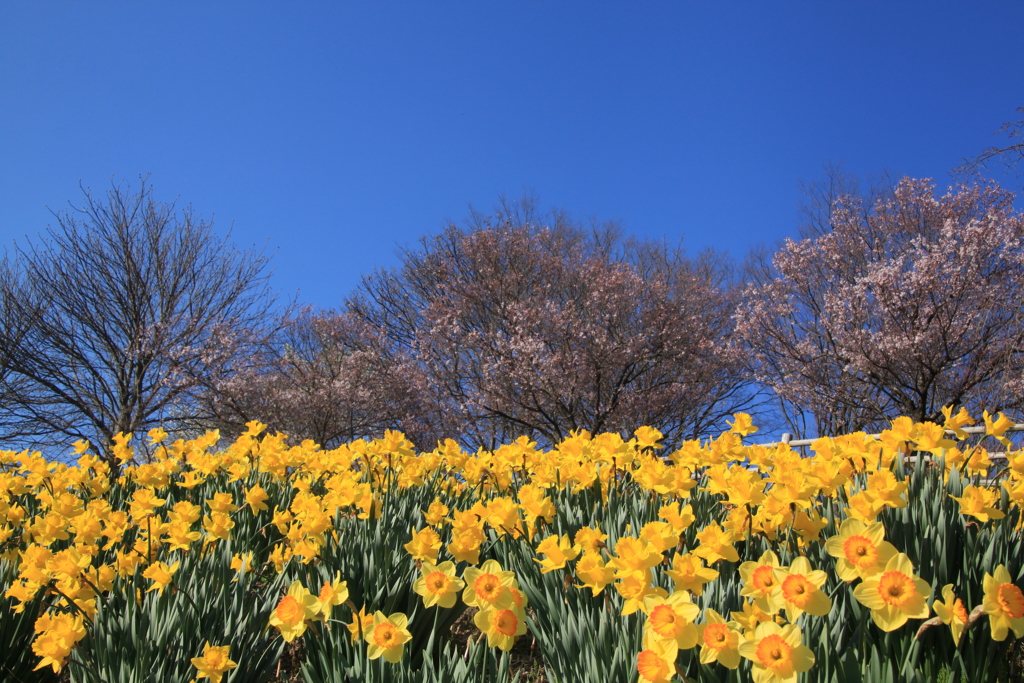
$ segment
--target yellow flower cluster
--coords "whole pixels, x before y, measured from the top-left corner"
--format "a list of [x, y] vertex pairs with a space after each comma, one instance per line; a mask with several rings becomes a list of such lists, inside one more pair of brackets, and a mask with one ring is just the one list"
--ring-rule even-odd
[[[735, 415], [731, 430], [709, 441], [691, 441], [668, 453], [656, 428], [642, 427], [632, 435], [575, 433], [547, 450], [524, 438], [490, 451], [467, 452], [451, 439], [421, 453], [398, 431], [326, 450], [309, 441], [294, 445], [256, 421], [235, 441], [218, 450], [219, 433], [172, 441], [162, 429], [151, 431], [152, 455], [136, 456], [129, 435], [118, 435], [113, 450], [117, 474], [82, 441], [75, 446], [76, 464], [52, 462], [33, 452], [0, 452], [0, 560], [17, 569], [2, 588], [16, 613], [43, 599], [31, 651], [56, 672], [87, 634], [99, 600], [142, 576], [138, 601], [175, 597], [185, 558], [211, 551], [236, 539], [249, 520], [257, 520], [267, 549], [245, 548], [230, 561], [236, 577], [251, 571], [281, 574], [315, 566], [344, 543], [338, 533], [342, 519], [368, 525], [390, 523], [380, 517], [386, 499], [430, 487], [405, 544], [410, 570], [406, 588], [421, 596], [424, 609], [452, 609], [459, 601], [478, 610], [473, 620], [491, 646], [507, 652], [527, 628], [526, 595], [505, 559], [490, 557], [502, 543], [528, 544], [539, 577], [564, 571], [567, 584], [613, 602], [620, 616], [643, 615], [643, 648], [635, 660], [642, 681], [670, 681], [682, 651], [697, 648], [700, 663], [749, 668], [756, 683], [789, 683], [816, 661], [803, 639], [808, 623], [833, 611], [826, 585], [848, 590], [886, 633], [935, 614], [958, 643], [971, 621], [962, 595], [980, 595], [992, 638], [1024, 637], [1024, 596], [1004, 563], [986, 570], [983, 586], [947, 585], [940, 591], [919, 575], [905, 549], [886, 539], [886, 518], [912, 504], [902, 463], [910, 452], [930, 459], [941, 481], [970, 480], [954, 497], [962, 517], [976, 525], [1007, 525], [1007, 534], [1020, 535], [1024, 500], [1024, 451], [1015, 450], [1006, 435], [1010, 419], [984, 414], [987, 435], [1005, 448], [1008, 467], [998, 481], [989, 481], [992, 455], [980, 445], [967, 446], [962, 428], [974, 422], [966, 412], [947, 411], [944, 425], [899, 418], [877, 438], [863, 433], [816, 440], [809, 456], [786, 446], [745, 445], [742, 438], [756, 430], [748, 415]], [[290, 643], [348, 601], [348, 587], [338, 574], [315, 595], [295, 580], [270, 614], [269, 623]], [[595, 523], [558, 527], [556, 501], [591, 492], [605, 503], [629, 494], [657, 502], [637, 528], [611, 529]], [[352, 638], [366, 641], [368, 658], [399, 662], [412, 636], [407, 615], [350, 606]], [[218, 680], [231, 667], [227, 646], [206, 642], [203, 656], [191, 660], [202, 677]], [[733, 605], [699, 605], [712, 585], [727, 579], [739, 582], [740, 609], [723, 616]], [[752, 553], [754, 539], [776, 550]]]

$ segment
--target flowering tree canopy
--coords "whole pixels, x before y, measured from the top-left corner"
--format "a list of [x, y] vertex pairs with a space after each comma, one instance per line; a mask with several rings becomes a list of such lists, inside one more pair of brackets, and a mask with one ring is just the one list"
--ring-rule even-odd
[[399, 427], [417, 438], [432, 438], [435, 431], [421, 420], [432, 412], [416, 403], [418, 395], [410, 381], [415, 375], [406, 370], [407, 361], [389, 352], [389, 344], [379, 333], [352, 314], [327, 310], [319, 311], [306, 307], [285, 317], [269, 340], [233, 373], [219, 379], [203, 397], [203, 402], [217, 427], [228, 433], [243, 433], [249, 420], [261, 421], [290, 436], [311, 440], [326, 447], [364, 436], [383, 433], [386, 428]]
[[1024, 387], [1024, 329], [1019, 292], [1024, 291], [1024, 218], [1012, 208], [1013, 195], [992, 184], [960, 187], [938, 197], [930, 180], [904, 179], [866, 211], [858, 199], [847, 196], [835, 202], [828, 231], [799, 241], [788, 240], [773, 258], [771, 276], [749, 286], [736, 317], [739, 336], [756, 363], [758, 378], [798, 408], [813, 414], [820, 433], [837, 433], [873, 426], [902, 413], [921, 421], [938, 419], [942, 406], [962, 404], [994, 410], [1021, 406]]
[[485, 446], [524, 432], [553, 444], [579, 428], [596, 432], [626, 430], [637, 424], [658, 425], [670, 442], [704, 433], [747, 401], [736, 353], [729, 348], [733, 294], [724, 283], [725, 264], [713, 255], [690, 260], [674, 249], [622, 240], [614, 229], [600, 228], [588, 232], [557, 215], [551, 227], [540, 227], [530, 215], [509, 210], [494, 217], [478, 217], [468, 229], [451, 226], [439, 235], [422, 240], [420, 250], [405, 252], [402, 267], [365, 278], [361, 292], [348, 303], [350, 312], [381, 332], [406, 360], [410, 380], [434, 399], [435, 423]]
[[671, 442], [705, 433], [748, 402], [737, 353], [729, 347], [735, 293], [723, 283], [727, 267], [719, 257], [684, 258], [678, 250], [621, 240], [613, 228], [588, 232], [556, 215], [553, 227], [539, 227], [529, 214], [510, 212], [491, 218], [477, 217], [469, 228], [450, 227], [441, 234], [422, 239], [420, 249], [405, 251], [401, 268], [371, 274], [341, 312], [308, 310], [286, 322], [274, 346], [245, 370], [219, 384], [214, 409], [238, 430], [246, 420], [257, 419], [276, 426], [295, 438], [311, 438], [325, 446], [392, 428], [401, 430], [423, 447], [453, 436], [470, 445], [490, 447], [525, 433], [550, 445], [574, 431], [631, 431], [638, 424], [656, 425]]

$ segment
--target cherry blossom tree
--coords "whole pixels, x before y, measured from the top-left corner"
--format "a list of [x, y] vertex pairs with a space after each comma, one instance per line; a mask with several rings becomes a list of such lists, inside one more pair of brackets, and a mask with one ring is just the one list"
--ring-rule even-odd
[[1020, 407], [1024, 398], [1024, 326], [1019, 293], [1024, 290], [1024, 219], [1012, 207], [1013, 195], [990, 183], [961, 186], [938, 197], [932, 180], [900, 180], [890, 196], [881, 196], [867, 209], [856, 197], [841, 197], [833, 206], [829, 227], [798, 241], [788, 240], [773, 257], [770, 269], [748, 287], [736, 316], [738, 336], [756, 366], [757, 378], [795, 407], [812, 415], [819, 433], [839, 433], [878, 425], [901, 413], [919, 420], [938, 420], [943, 405], [961, 405], [992, 410]]
[[417, 404], [420, 397], [429, 395], [417, 391], [411, 380], [416, 377], [407, 360], [392, 354], [385, 337], [349, 313], [306, 307], [285, 318], [258, 352], [251, 355], [235, 372], [214, 383], [202, 398], [214, 426], [231, 435], [243, 432], [247, 421], [257, 420], [296, 439], [311, 439], [327, 449], [359, 437], [381, 434], [385, 429], [396, 428], [428, 445], [437, 431], [424, 421], [433, 413], [427, 406]]
[[528, 205], [514, 205], [492, 217], [476, 216], [467, 228], [452, 226], [403, 254], [403, 266], [366, 277], [359, 293], [348, 301], [348, 312], [379, 332], [401, 353], [409, 381], [433, 398], [429, 423], [442, 426], [446, 434], [486, 447], [523, 433], [553, 443], [575, 430], [628, 432], [645, 423], [659, 428], [670, 442], [703, 434], [750, 401], [737, 353], [729, 344], [735, 293], [725, 284], [726, 267], [721, 257], [685, 258], [679, 249], [623, 239], [613, 226], [592, 226], [588, 231], [558, 213], [542, 228]]
[[370, 274], [339, 312], [306, 310], [285, 321], [271, 343], [213, 389], [207, 403], [223, 429], [239, 430], [246, 420], [258, 419], [298, 439], [310, 438], [326, 446], [392, 428], [402, 430], [423, 448], [452, 437], [469, 446], [491, 448], [525, 434], [549, 444], [576, 430], [630, 432], [645, 423], [659, 428], [670, 444], [715, 430], [734, 412], [752, 405], [739, 354], [730, 343], [737, 290], [727, 280], [730, 270], [723, 257], [709, 254], [687, 259], [679, 248], [625, 239], [614, 225], [579, 226], [563, 214], [550, 215], [544, 228], [529, 203], [506, 204], [497, 216], [474, 215], [467, 228], [452, 226], [403, 253], [401, 267]]

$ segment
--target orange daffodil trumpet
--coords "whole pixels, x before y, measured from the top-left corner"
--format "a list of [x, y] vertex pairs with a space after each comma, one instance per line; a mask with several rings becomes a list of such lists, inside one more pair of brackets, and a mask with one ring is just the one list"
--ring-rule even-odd
[[780, 566], [778, 558], [773, 551], [765, 551], [757, 562], [751, 561], [745, 562], [740, 565], [739, 570], [743, 583], [740, 595], [752, 598], [757, 606], [766, 613], [773, 614], [778, 612], [779, 606], [776, 600], [777, 589], [779, 585], [776, 571]]
[[463, 575], [465, 586], [463, 601], [467, 606], [473, 606], [483, 609], [488, 607], [501, 608], [507, 607], [511, 603], [512, 595], [508, 589], [514, 585], [515, 581], [514, 573], [510, 571], [504, 571], [496, 560], [486, 560], [480, 568], [470, 567], [466, 569]]
[[677, 649], [674, 643], [646, 633], [643, 640], [643, 650], [637, 655], [637, 666], [640, 683], [667, 683], [676, 674], [675, 663]]
[[521, 614], [511, 603], [508, 608], [502, 609], [495, 606], [489, 606], [482, 609], [474, 615], [474, 624], [487, 636], [488, 646], [507, 652], [511, 649], [517, 636], [523, 635], [526, 631], [526, 624]]

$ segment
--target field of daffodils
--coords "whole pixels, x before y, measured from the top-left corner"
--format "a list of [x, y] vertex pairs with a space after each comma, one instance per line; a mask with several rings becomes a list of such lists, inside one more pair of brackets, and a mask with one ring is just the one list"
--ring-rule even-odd
[[[451, 440], [423, 452], [396, 432], [326, 450], [311, 442], [295, 443], [254, 421], [239, 439], [225, 444], [215, 432], [187, 441], [154, 429], [138, 455], [127, 436], [119, 436], [108, 463], [83, 441], [63, 463], [31, 452], [0, 451], [0, 679], [12, 681], [70, 680], [83, 683], [200, 682], [256, 683], [280, 679], [283, 660], [306, 683], [365, 681], [473, 683], [532, 676], [509, 657], [518, 640], [529, 639], [546, 680], [559, 683], [699, 682], [1010, 681], [1013, 640], [1024, 636], [1024, 454], [1009, 439], [1007, 416], [978, 416], [986, 432], [969, 436], [970, 415], [949, 410], [943, 425], [898, 418], [880, 435], [855, 434], [817, 440], [804, 453], [785, 445], [750, 446], [751, 418], [738, 413], [729, 432], [667, 452], [656, 429], [642, 426], [632, 435], [578, 433], [547, 450], [524, 438], [491, 451], [467, 452]], [[468, 637], [453, 636], [456, 622], [471, 630]]]

